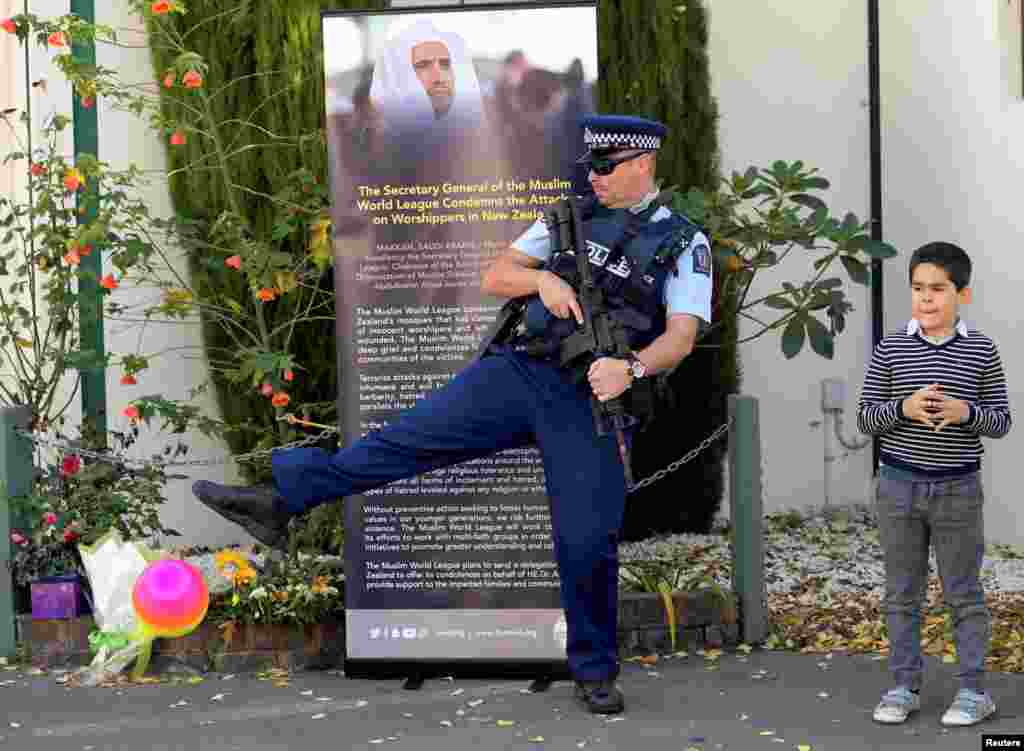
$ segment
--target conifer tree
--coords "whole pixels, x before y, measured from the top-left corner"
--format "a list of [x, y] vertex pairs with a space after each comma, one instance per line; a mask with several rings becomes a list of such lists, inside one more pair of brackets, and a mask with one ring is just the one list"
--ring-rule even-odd
[[[600, 0], [599, 5], [599, 73], [598, 98], [600, 111], [629, 113], [665, 122], [670, 134], [658, 154], [658, 175], [664, 188], [714, 190], [718, 183], [717, 104], [711, 93], [708, 51], [708, 16], [701, 0]], [[736, 350], [737, 333], [735, 317], [728, 314], [729, 300], [720, 299], [721, 270], [716, 263], [713, 319], [725, 322], [699, 341], [697, 346], [668, 379], [677, 405], [663, 410], [646, 430], [636, 436], [632, 462], [636, 481], [642, 479], [676, 461], [699, 444], [727, 419], [727, 396], [739, 390], [739, 369]], [[723, 459], [728, 445], [724, 436], [674, 472], [629, 496], [623, 532], [625, 540], [640, 540], [659, 533], [708, 532], [720, 507], [724, 485]]]

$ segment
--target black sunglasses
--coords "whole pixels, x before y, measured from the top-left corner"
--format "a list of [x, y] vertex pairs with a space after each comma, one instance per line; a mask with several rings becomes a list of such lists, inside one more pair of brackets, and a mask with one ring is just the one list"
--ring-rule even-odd
[[650, 151], [641, 151], [641, 152], [617, 158], [606, 156], [590, 155], [588, 162], [591, 170], [596, 174], [600, 176], [606, 176], [612, 174], [618, 165], [631, 160], [645, 155], [651, 153]]

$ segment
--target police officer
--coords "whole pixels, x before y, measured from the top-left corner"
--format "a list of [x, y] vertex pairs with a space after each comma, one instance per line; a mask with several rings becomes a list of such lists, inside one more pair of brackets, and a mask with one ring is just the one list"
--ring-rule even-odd
[[363, 492], [445, 466], [536, 443], [542, 455], [552, 520], [554, 549], [561, 580], [561, 599], [568, 625], [567, 658], [575, 683], [575, 696], [591, 713], [614, 714], [624, 710], [624, 698], [615, 683], [619, 670], [617, 651], [618, 535], [622, 524], [627, 490], [615, 436], [596, 433], [591, 401], [616, 399], [638, 380], [675, 367], [692, 350], [701, 321], [710, 322], [711, 258], [706, 237], [684, 217], [659, 204], [654, 178], [657, 151], [667, 131], [662, 124], [641, 118], [595, 115], [582, 120], [587, 151], [579, 160], [587, 165], [596, 200], [591, 202], [583, 224], [595, 279], [630, 326], [631, 357], [623, 359], [600, 357], [587, 366], [581, 379], [560, 368], [557, 356], [537, 357], [527, 352], [530, 343], [563, 335], [584, 322], [574, 287], [545, 267], [551, 253], [546, 224], [539, 220], [514, 241], [482, 276], [484, 293], [528, 300], [526, 323], [495, 343], [444, 387], [432, 392], [389, 424], [332, 455], [320, 449], [303, 448], [273, 453], [273, 487], [234, 487], [199, 481], [192, 488], [199, 500], [272, 547], [284, 541], [288, 518], [326, 501]]

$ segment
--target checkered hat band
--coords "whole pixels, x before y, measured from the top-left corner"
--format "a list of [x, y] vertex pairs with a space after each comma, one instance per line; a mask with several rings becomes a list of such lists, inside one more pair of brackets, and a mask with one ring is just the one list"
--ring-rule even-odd
[[632, 133], [614, 132], [593, 132], [588, 129], [584, 134], [584, 141], [591, 148], [614, 147], [619, 148], [646, 149], [650, 150], [659, 149], [661, 144], [661, 137], [652, 135]]

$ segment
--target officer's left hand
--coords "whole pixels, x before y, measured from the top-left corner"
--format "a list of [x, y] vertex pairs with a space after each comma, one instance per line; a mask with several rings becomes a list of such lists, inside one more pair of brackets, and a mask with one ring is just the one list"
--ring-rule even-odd
[[588, 373], [588, 379], [594, 395], [602, 402], [619, 397], [631, 384], [632, 378], [628, 363], [622, 359], [607, 357], [603, 357], [596, 360], [590, 367]]

